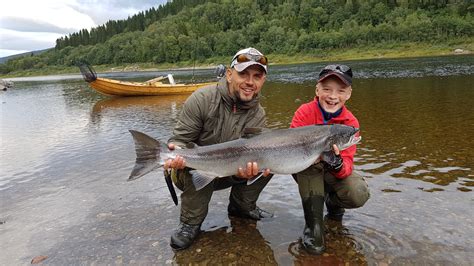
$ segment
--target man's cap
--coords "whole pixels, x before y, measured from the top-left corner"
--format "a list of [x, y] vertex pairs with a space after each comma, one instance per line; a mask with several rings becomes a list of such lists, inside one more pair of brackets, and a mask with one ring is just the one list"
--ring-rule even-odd
[[331, 76], [335, 76], [337, 77], [344, 83], [348, 86], [352, 86], [352, 78], [353, 74], [351, 68], [345, 65], [328, 65], [322, 69], [319, 74], [318, 82], [320, 82]]
[[239, 72], [240, 72], [244, 70], [248, 67], [252, 65], [258, 65], [262, 67], [265, 71], [266, 74], [268, 72], [267, 67], [268, 61], [266, 57], [259, 51], [254, 48], [250, 47], [241, 50], [236, 53], [233, 57], [230, 66], [235, 69]]

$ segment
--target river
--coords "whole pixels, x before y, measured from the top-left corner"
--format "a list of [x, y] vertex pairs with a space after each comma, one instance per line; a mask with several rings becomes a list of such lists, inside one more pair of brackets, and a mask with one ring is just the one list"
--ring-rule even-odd
[[[300, 249], [298, 239], [304, 227], [303, 213], [297, 188], [291, 176], [275, 175], [261, 194], [258, 205], [275, 213], [272, 219], [255, 223], [227, 216], [229, 189], [214, 193], [200, 238], [188, 250], [174, 253], [169, 246], [169, 237], [178, 224], [179, 210], [172, 202], [161, 172], [157, 171], [132, 182], [126, 182], [135, 161], [134, 146], [129, 129], [140, 130], [164, 141], [169, 138], [182, 105], [187, 96], [114, 98], [101, 95], [89, 88], [80, 75], [15, 78], [15, 88], [0, 92], [1, 127], [0, 168], [0, 262], [5, 265], [25, 265], [38, 255], [48, 256], [44, 263], [49, 265], [88, 264], [239, 264], [322, 265], [326, 264], [387, 265], [421, 264], [426, 265], [474, 265], [474, 193], [474, 114], [474, 55], [429, 58], [369, 60], [344, 62], [352, 67], [355, 75], [352, 96], [346, 105], [360, 120], [362, 140], [355, 158], [355, 169], [367, 179], [372, 196], [363, 208], [347, 210], [342, 224], [326, 223], [327, 252], [320, 256], [310, 256]], [[268, 115], [268, 126], [272, 128], [287, 128], [297, 107], [313, 98], [317, 73], [323, 63], [270, 66], [268, 78], [262, 91], [262, 103]], [[101, 73], [100, 76], [128, 80], [146, 80], [169, 72]], [[193, 72], [189, 70], [171, 70], [177, 82], [189, 81]], [[196, 80], [211, 80], [214, 75], [212, 70], [201, 69], [194, 72]]]

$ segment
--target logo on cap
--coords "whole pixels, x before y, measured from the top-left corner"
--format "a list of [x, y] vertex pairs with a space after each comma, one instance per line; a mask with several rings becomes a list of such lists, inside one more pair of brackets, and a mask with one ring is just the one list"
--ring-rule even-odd
[[327, 78], [331, 76], [336, 76], [348, 86], [352, 86], [352, 78], [353, 74], [351, 68], [345, 65], [329, 65], [325, 67], [324, 67], [319, 74], [318, 82], [320, 82]]

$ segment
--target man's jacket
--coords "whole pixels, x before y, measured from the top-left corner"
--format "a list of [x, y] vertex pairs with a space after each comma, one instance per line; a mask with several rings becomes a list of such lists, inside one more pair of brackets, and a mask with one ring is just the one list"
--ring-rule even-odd
[[234, 95], [230, 95], [225, 77], [220, 80], [218, 84], [207, 86], [196, 91], [186, 100], [184, 104], [173, 132], [173, 135], [168, 142], [182, 147], [191, 142], [201, 146], [216, 144], [236, 139], [241, 137], [243, 130], [248, 127], [264, 127], [266, 122], [265, 117], [265, 111], [259, 103], [259, 97], [249, 102], [240, 102]]
[[[293, 128], [310, 125], [325, 124], [324, 118], [322, 113], [318, 105], [318, 99], [316, 96], [313, 101], [304, 104], [299, 107], [295, 113], [291, 123], [290, 127]], [[347, 177], [352, 174], [353, 168], [353, 162], [354, 156], [356, 152], [356, 145], [354, 145], [340, 152], [340, 154], [343, 160], [343, 166], [341, 170], [335, 173], [331, 173], [336, 177], [342, 179]], [[342, 124], [359, 128], [359, 123], [356, 117], [343, 105], [341, 114], [339, 116], [332, 118], [328, 121], [326, 121], [326, 124]]]

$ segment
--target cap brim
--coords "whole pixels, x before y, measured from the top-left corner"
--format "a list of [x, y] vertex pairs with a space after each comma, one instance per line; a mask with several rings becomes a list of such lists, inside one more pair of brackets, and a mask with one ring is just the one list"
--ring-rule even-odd
[[335, 76], [339, 78], [342, 82], [348, 86], [351, 86], [352, 84], [352, 79], [346, 75], [335, 72], [331, 72], [322, 77], [317, 80], [320, 82], [331, 76]]
[[244, 70], [250, 66], [254, 65], [258, 65], [262, 67], [264, 70], [266, 74], [267, 72], [267, 66], [257, 62], [253, 61], [246, 61], [248, 62], [238, 63], [233, 66], [238, 72], [240, 72]]

